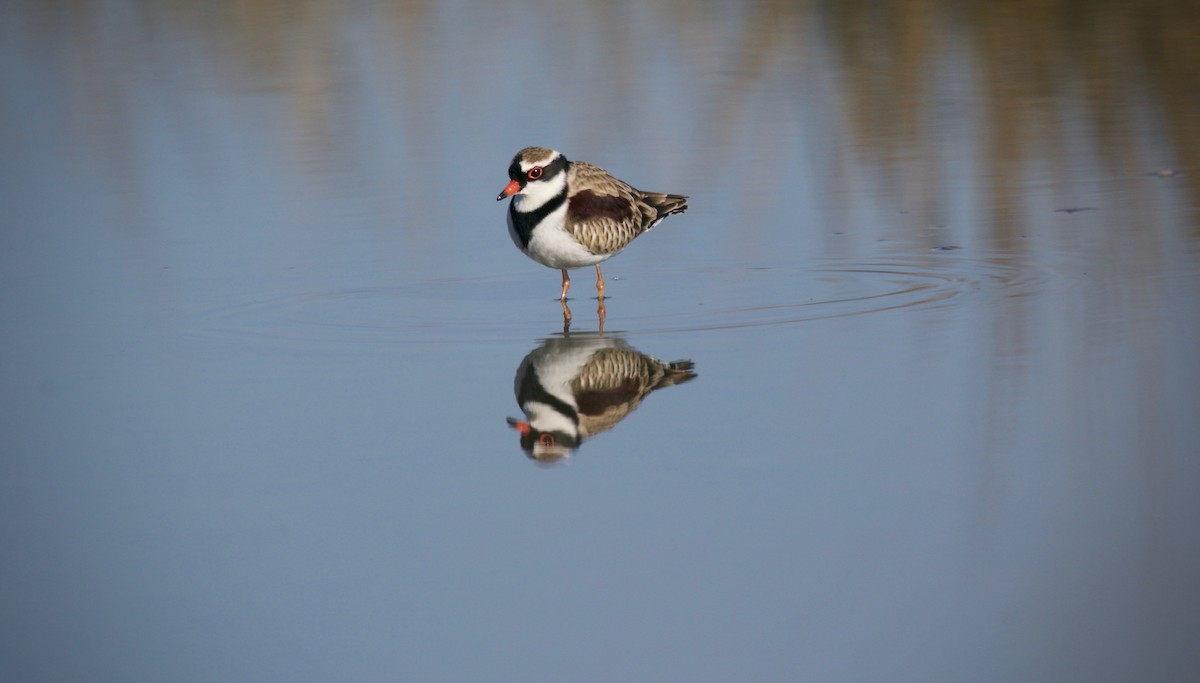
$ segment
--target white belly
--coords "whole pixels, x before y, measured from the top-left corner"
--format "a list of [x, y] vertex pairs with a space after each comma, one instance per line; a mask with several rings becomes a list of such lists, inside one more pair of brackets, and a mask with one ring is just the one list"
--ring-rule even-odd
[[572, 269], [596, 264], [614, 255], [610, 254], [597, 255], [590, 252], [579, 244], [564, 228], [564, 223], [567, 207], [565, 203], [562, 207], [547, 216], [534, 230], [527, 247], [522, 247], [520, 239], [509, 219], [509, 234], [515, 244], [534, 260], [546, 266], [557, 269]]

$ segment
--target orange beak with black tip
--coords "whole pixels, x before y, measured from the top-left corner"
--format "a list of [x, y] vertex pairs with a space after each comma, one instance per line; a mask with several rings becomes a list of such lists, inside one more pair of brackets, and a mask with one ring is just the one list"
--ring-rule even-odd
[[512, 180], [505, 187], [497, 197], [497, 202], [518, 193], [522, 188], [520, 184], [517, 180]]
[[507, 423], [513, 428], [522, 436], [530, 432], [532, 429], [528, 422], [520, 421], [514, 418], [507, 418]]

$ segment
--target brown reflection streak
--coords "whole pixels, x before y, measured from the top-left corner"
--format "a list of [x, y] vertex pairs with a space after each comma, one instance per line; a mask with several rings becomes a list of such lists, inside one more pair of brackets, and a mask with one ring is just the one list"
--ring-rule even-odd
[[[987, 142], [986, 172], [992, 179], [990, 232], [1001, 244], [1012, 244], [1019, 231], [1020, 167], [1039, 156], [1052, 165], [1060, 161], [1063, 142], [1061, 98], [1082, 86], [1086, 108], [1108, 150], [1121, 146], [1137, 153], [1132, 107], [1148, 96], [1164, 117], [1180, 169], [1200, 166], [1200, 36], [1200, 4], [1194, 0], [1105, 1], [1023, 0], [999, 3], [980, 0], [897, 0], [883, 3], [854, 0], [826, 5], [805, 0], [776, 0], [749, 5], [737, 39], [713, 75], [721, 92], [714, 92], [697, 133], [703, 138], [732, 145], [741, 122], [750, 119], [757, 89], [773, 68], [808, 68], [814, 34], [829, 39], [842, 72], [838, 90], [847, 108], [848, 137], [841, 152], [875, 160], [888, 185], [917, 209], [910, 219], [917, 225], [940, 223], [943, 172], [926, 152], [930, 128], [937, 126], [931, 92], [931, 66], [949, 39], [964, 30], [974, 49], [985, 116], [982, 136]], [[156, 22], [187, 26], [203, 35], [210, 53], [224, 61], [226, 78], [238, 88], [291, 90], [297, 133], [317, 157], [339, 154], [334, 138], [339, 56], [345, 47], [335, 28], [358, 12], [353, 3], [269, 0], [228, 0], [206, 4], [202, 13], [192, 3], [174, 2], [138, 10], [145, 32], [153, 35]], [[404, 76], [396, 96], [408, 140], [427, 140], [438, 122], [424, 103], [430, 83], [441, 76], [427, 58], [429, 2], [406, 2], [380, 8], [392, 21], [372, 25], [397, 51], [396, 64]], [[105, 66], [106, 45], [96, 41], [84, 3], [48, 2], [79, 18], [71, 33], [81, 36], [78, 66], [88, 72], [75, 83], [80, 100], [92, 103], [81, 125], [119, 131], [126, 116], [120, 105], [122, 70]], [[588, 24], [614, 46], [603, 70], [614, 122], [632, 118], [638, 50], [625, 28], [632, 17], [628, 10], [599, 3], [562, 16], [566, 25]], [[724, 18], [714, 7], [678, 2], [659, 10], [659, 21], [680, 23], [684, 50], [709, 48]], [[778, 144], [781, 130], [750, 138], [764, 170], [779, 170], [791, 146]], [[1189, 188], [1194, 213], [1200, 210], [1200, 173], [1185, 172], [1177, 180]], [[579, 131], [600, 145], [628, 127]], [[1159, 169], [1129, 168], [1127, 151], [1110, 161], [1126, 176]], [[136, 61], [154, 62], [158, 46], [151, 40]], [[114, 143], [107, 153], [118, 158], [127, 146]]]

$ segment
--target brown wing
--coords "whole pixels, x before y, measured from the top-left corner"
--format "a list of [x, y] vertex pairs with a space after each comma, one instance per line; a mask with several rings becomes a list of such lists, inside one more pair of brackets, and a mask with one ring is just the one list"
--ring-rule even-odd
[[659, 211], [645, 200], [646, 194], [621, 181], [602, 169], [586, 162], [572, 162], [569, 171], [568, 181], [571, 187], [577, 188], [569, 197], [566, 227], [585, 248], [596, 254], [611, 254], [621, 250], [639, 235], [649, 229], [659, 218]]
[[639, 406], [642, 399], [657, 388], [678, 384], [693, 378], [692, 365], [689, 361], [667, 364], [624, 345], [597, 351], [580, 370], [571, 383], [579, 413], [581, 435], [588, 437], [611, 428]]

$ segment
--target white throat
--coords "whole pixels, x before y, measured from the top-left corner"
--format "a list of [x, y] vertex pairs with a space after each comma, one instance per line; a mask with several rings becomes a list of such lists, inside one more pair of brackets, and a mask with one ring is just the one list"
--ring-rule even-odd
[[577, 437], [579, 433], [578, 424], [567, 415], [560, 412], [555, 408], [537, 401], [529, 401], [521, 406], [522, 410], [526, 412], [528, 421], [531, 426], [539, 431], [554, 431]]
[[560, 193], [566, 187], [566, 172], [560, 172], [551, 179], [542, 181], [531, 181], [527, 183], [524, 189], [513, 197], [513, 207], [517, 212], [526, 213], [534, 211], [541, 207]]

